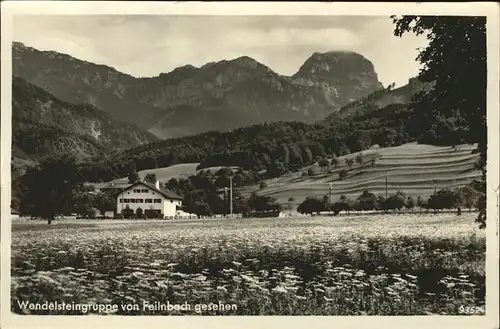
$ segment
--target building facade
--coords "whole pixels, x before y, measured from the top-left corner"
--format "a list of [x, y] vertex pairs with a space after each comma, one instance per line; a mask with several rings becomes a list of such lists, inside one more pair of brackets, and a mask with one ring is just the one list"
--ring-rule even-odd
[[161, 188], [158, 181], [153, 185], [140, 181], [128, 186], [118, 193], [116, 200], [116, 214], [122, 214], [131, 213], [136, 214], [141, 213], [150, 218], [156, 218], [175, 217], [182, 204], [182, 197], [179, 196], [171, 191]]

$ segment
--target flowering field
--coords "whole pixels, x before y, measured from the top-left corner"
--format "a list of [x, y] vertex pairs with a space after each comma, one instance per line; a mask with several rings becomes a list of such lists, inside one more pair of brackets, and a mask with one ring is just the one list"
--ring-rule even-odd
[[442, 314], [479, 313], [484, 304], [485, 288], [485, 233], [475, 228], [474, 214], [455, 214], [402, 216], [395, 215], [337, 218], [308, 217], [304, 218], [212, 220], [173, 222], [162, 221], [118, 222], [55, 223], [51, 226], [35, 223], [13, 224], [12, 243], [12, 311], [24, 314], [100, 314], [237, 315], [365, 315]]

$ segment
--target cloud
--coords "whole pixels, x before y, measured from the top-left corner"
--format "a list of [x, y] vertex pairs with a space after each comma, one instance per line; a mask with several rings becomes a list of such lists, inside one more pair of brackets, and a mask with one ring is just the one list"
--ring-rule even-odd
[[18, 16], [14, 21], [14, 40], [42, 50], [53, 50], [69, 54], [77, 58], [113, 67], [120, 71], [137, 76], [153, 76], [173, 70], [177, 66], [189, 64], [199, 66], [209, 62], [233, 58], [244, 55], [252, 57], [279, 73], [289, 75], [293, 74], [313, 52], [323, 52], [333, 50], [352, 50], [360, 53], [372, 61], [384, 86], [394, 81], [398, 86], [406, 83], [408, 78], [418, 73], [419, 65], [415, 62], [416, 48], [425, 45], [424, 37], [408, 36], [397, 38], [392, 35], [393, 27], [391, 20], [384, 16], [207, 16], [89, 15], [85, 16], [55, 15], [49, 16]]

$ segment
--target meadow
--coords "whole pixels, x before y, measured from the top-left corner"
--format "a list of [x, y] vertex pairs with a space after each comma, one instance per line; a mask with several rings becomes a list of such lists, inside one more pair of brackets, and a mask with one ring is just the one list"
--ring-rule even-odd
[[[56, 221], [52, 226], [20, 220], [12, 224], [12, 270], [11, 299], [13, 312], [24, 314], [82, 314], [82, 311], [30, 310], [20, 307], [20, 302], [42, 303], [46, 301], [85, 304], [142, 305], [136, 309], [118, 308], [101, 312], [106, 314], [171, 315], [399, 315], [460, 314], [472, 306], [482, 308], [485, 300], [485, 235], [474, 222], [474, 212], [458, 216], [451, 214], [378, 215], [349, 217], [306, 217], [263, 219], [221, 219], [178, 221]], [[221, 310], [215, 307], [163, 310], [143, 308], [144, 304], [233, 305], [237, 306]]]
[[[478, 154], [471, 153], [477, 145], [459, 145], [454, 149], [448, 146], [437, 146], [409, 143], [394, 147], [377, 148], [338, 157], [339, 163], [337, 167], [331, 166], [327, 172], [323, 172], [317, 163], [303, 168], [297, 172], [286, 174], [280, 177], [266, 180], [266, 188], [259, 190], [258, 186], [243, 187], [241, 191], [244, 196], [256, 191], [261, 195], [266, 195], [274, 197], [282, 204], [287, 204], [290, 197], [294, 198], [294, 208], [303, 201], [305, 196], [318, 197], [320, 198], [329, 193], [330, 183], [332, 188], [332, 196], [338, 196], [343, 195], [351, 199], [356, 199], [365, 189], [376, 195], [386, 195], [386, 176], [388, 194], [394, 194], [400, 190], [408, 196], [427, 198], [434, 193], [434, 189], [453, 188], [464, 186], [481, 176], [480, 171], [475, 168], [475, 164], [478, 160]], [[361, 152], [365, 160], [363, 164], [354, 163], [351, 168], [345, 163], [346, 159], [355, 159]], [[339, 180], [339, 170], [347, 170], [348, 174], [345, 179]], [[313, 175], [305, 175], [311, 168]], [[371, 164], [371, 159], [375, 159], [375, 163]]]
[[[459, 145], [454, 149], [448, 146], [436, 146], [412, 143], [408, 143], [395, 147], [375, 148], [338, 157], [339, 163], [337, 167], [331, 166], [327, 172], [322, 171], [317, 162], [296, 172], [285, 174], [279, 177], [265, 180], [266, 187], [261, 189], [258, 184], [251, 186], [244, 186], [237, 189], [247, 197], [253, 192], [264, 195], [275, 197], [280, 204], [288, 205], [290, 196], [295, 200], [292, 202], [294, 209], [308, 196], [321, 198], [328, 193], [331, 184], [333, 196], [344, 195], [348, 198], [355, 199], [365, 190], [378, 195], [385, 195], [386, 191], [385, 177], [387, 177], [387, 194], [393, 194], [400, 190], [408, 196], [427, 198], [434, 193], [434, 189], [453, 188], [464, 186], [481, 177], [481, 172], [474, 167], [478, 159], [478, 154], [471, 153], [478, 145]], [[183, 163], [167, 167], [144, 170], [139, 172], [140, 177], [144, 177], [148, 174], [154, 173], [160, 181], [166, 182], [172, 178], [181, 179], [198, 173], [197, 167], [200, 163]], [[355, 163], [350, 168], [346, 163], [346, 159], [355, 159], [361, 152], [366, 160], [362, 165]], [[339, 180], [339, 170], [348, 170], [348, 175], [344, 180]], [[127, 177], [113, 181], [117, 183], [127, 183]], [[214, 173], [222, 167], [220, 167], [204, 168]], [[313, 175], [305, 175], [311, 168]], [[375, 163], [371, 164], [371, 159], [375, 159]]]

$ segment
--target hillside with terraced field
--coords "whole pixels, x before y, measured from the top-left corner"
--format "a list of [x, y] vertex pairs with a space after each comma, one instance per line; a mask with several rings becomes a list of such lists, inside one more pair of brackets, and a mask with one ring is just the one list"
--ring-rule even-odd
[[[434, 193], [434, 189], [453, 188], [469, 184], [475, 179], [480, 179], [481, 172], [474, 167], [479, 157], [473, 153], [476, 145], [459, 145], [454, 149], [450, 147], [441, 147], [411, 143], [395, 147], [372, 149], [340, 157], [338, 169], [333, 167], [325, 174], [317, 163], [300, 171], [265, 181], [267, 187], [259, 190], [258, 186], [245, 187], [241, 189], [243, 196], [255, 191], [260, 195], [268, 195], [277, 198], [279, 203], [286, 204], [292, 196], [296, 205], [300, 204], [306, 197], [311, 196], [321, 197], [328, 194], [331, 183], [332, 188], [332, 201], [337, 201], [342, 194], [349, 198], [357, 198], [365, 189], [377, 195], [385, 195], [386, 189], [385, 180], [387, 176], [387, 190], [389, 195], [400, 190], [408, 195], [414, 196], [428, 197]], [[361, 166], [355, 162], [350, 170], [344, 159], [355, 158], [361, 152], [364, 156], [364, 162]], [[339, 170], [348, 170], [348, 176], [342, 180], [339, 179]], [[310, 169], [315, 173], [311, 176], [303, 175]], [[371, 158], [375, 158], [375, 163], [372, 168]]]
[[[296, 172], [283, 175], [279, 177], [265, 180], [267, 187], [260, 189], [258, 185], [248, 186], [237, 188], [245, 197], [255, 191], [258, 195], [275, 196], [280, 204], [287, 204], [290, 197], [294, 197], [294, 204], [298, 205], [307, 197], [311, 196], [322, 197], [328, 194], [330, 183], [332, 187], [332, 201], [336, 201], [342, 195], [355, 200], [365, 189], [377, 195], [385, 196], [386, 190], [385, 180], [387, 176], [387, 191], [390, 196], [400, 190], [408, 195], [415, 196], [428, 197], [434, 193], [434, 189], [453, 188], [466, 185], [480, 178], [481, 172], [474, 167], [478, 159], [478, 154], [473, 153], [477, 145], [459, 145], [454, 148], [447, 146], [442, 147], [412, 143], [408, 143], [397, 147], [375, 148], [339, 157], [337, 169], [332, 165], [327, 171], [323, 170], [317, 162]], [[172, 178], [179, 179], [195, 175], [199, 172], [197, 168], [200, 163], [184, 163], [161, 168], [144, 170], [137, 172], [142, 179], [148, 174], [155, 174], [158, 180], [165, 183]], [[340, 170], [347, 170], [347, 176], [342, 180], [338, 178]], [[362, 166], [354, 160], [360, 153], [364, 159]], [[127, 183], [127, 177], [112, 181], [117, 184]], [[204, 168], [214, 173], [222, 167]], [[350, 168], [346, 162], [349, 158], [353, 159], [354, 164]], [[312, 175], [307, 174], [312, 171]]]

